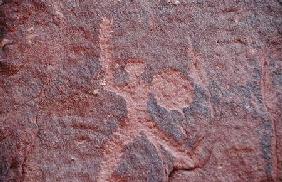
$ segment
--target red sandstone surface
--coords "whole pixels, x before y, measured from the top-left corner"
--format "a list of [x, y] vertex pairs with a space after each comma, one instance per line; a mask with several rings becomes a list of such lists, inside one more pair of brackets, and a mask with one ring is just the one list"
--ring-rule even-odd
[[281, 112], [282, 104], [282, 2], [278, 0], [0, 0], [0, 164], [0, 181], [22, 181], [26, 182], [53, 181], [135, 182], [238, 181], [282, 181], [282, 121]]

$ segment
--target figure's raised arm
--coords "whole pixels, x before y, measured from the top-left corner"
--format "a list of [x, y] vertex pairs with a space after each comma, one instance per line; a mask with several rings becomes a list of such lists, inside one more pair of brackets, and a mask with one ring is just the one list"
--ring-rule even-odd
[[100, 62], [102, 66], [102, 68], [105, 73], [105, 83], [103, 83], [109, 85], [107, 86], [112, 86], [113, 84], [113, 73], [112, 69], [113, 65], [112, 52], [112, 34], [113, 30], [112, 29], [113, 21], [114, 20], [103, 17], [100, 26], [99, 38], [100, 50]]

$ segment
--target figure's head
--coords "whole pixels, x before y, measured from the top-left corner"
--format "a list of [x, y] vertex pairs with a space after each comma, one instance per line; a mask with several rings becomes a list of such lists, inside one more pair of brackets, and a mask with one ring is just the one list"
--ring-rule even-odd
[[141, 75], [144, 71], [145, 67], [145, 63], [141, 60], [140, 60], [133, 59], [129, 60], [125, 67], [125, 69], [127, 72], [129, 76], [130, 81], [134, 81], [139, 79]]
[[152, 92], [155, 96], [157, 100], [158, 104], [170, 110], [176, 110], [180, 111], [185, 107], [189, 106], [193, 100], [194, 94], [193, 84], [192, 84], [190, 80], [179, 71], [174, 69], [165, 69], [154, 76], [153, 79], [151, 89]]

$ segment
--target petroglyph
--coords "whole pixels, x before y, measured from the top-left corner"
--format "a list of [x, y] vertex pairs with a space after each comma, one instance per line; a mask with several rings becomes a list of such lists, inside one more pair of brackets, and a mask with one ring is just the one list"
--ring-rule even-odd
[[54, 13], [54, 14], [61, 18], [64, 18], [64, 16], [62, 12], [61, 11], [61, 7], [60, 9], [61, 4], [54, 3], [56, 4], [53, 5]]
[[282, 10], [277, 0], [263, 1], [227, 1], [157, 0], [151, 1], [123, 0], [87, 1], [75, 0], [0, 0], [0, 103], [0, 181], [149, 181], [154, 182], [181, 181], [282, 181], [282, 125], [281, 121], [282, 95], [282, 58], [281, 49], [282, 41], [279, 28]]
[[167, 3], [170, 3], [174, 5], [178, 5], [182, 3], [178, 0], [167, 0]]
[[133, 141], [134, 138], [138, 137], [141, 133], [146, 135], [152, 144], [158, 149], [162, 147], [172, 155], [174, 159], [174, 166], [179, 169], [191, 169], [198, 165], [199, 160], [193, 160], [194, 156], [184, 147], [180, 145], [161, 131], [152, 120], [147, 110], [147, 104], [150, 94], [153, 94], [160, 106], [168, 110], [175, 110], [182, 112], [183, 107], [188, 106], [193, 101], [194, 93], [192, 83], [179, 71], [171, 69], [167, 69], [154, 76], [152, 83], [145, 83], [141, 76], [145, 69], [145, 62], [141, 59], [128, 59], [124, 69], [129, 74], [129, 79], [126, 85], [120, 86], [115, 85], [114, 80], [114, 70], [120, 65], [113, 59], [112, 34], [113, 19], [103, 18], [100, 27], [100, 34], [99, 38], [100, 48], [100, 62], [105, 75], [101, 83], [104, 89], [114, 93], [124, 98], [126, 102], [128, 113], [127, 120], [112, 136], [104, 147], [104, 155], [105, 159], [101, 167], [102, 170], [97, 181], [108, 181], [113, 172], [119, 163], [122, 153], [123, 148]]
[[193, 100], [193, 88], [190, 82], [180, 73], [175, 70], [166, 70], [155, 76], [154, 77], [151, 89], [154, 94], [155, 95], [159, 105], [169, 110], [177, 110], [181, 112], [182, 112], [182, 108], [188, 106]]

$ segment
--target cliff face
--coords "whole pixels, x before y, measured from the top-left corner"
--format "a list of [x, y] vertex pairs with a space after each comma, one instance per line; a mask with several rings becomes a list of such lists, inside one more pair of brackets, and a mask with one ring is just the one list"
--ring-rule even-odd
[[0, 132], [0, 181], [148, 181], [152, 182], [179, 181], [282, 181], [282, 124], [281, 120], [282, 86], [282, 9], [281, 2], [272, 0], [100, 0], [3, 0], [0, 3]]

